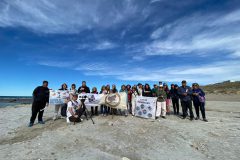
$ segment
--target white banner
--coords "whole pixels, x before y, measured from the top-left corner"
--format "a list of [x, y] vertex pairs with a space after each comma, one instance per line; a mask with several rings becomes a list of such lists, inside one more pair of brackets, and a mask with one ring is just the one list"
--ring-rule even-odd
[[79, 94], [78, 101], [82, 102], [81, 101], [81, 99], [85, 99], [85, 105], [88, 106], [97, 106], [104, 105], [108, 106], [112, 108], [123, 109], [121, 110], [127, 109], [127, 94], [124, 92], [120, 92], [122, 93], [106, 94], [93, 94], [89, 93], [83, 94]]
[[69, 99], [70, 95], [69, 96], [69, 91], [57, 90], [50, 90], [50, 94], [49, 103], [51, 105], [56, 105], [66, 103], [66, 99]]
[[153, 97], [143, 97], [140, 96], [136, 97], [136, 103], [135, 116], [144, 118], [148, 118], [155, 119], [156, 109], [156, 102], [157, 98]]
[[78, 101], [81, 102], [81, 99], [85, 99], [85, 102], [84, 102], [86, 106], [90, 106], [94, 107], [95, 106], [99, 106], [102, 98], [104, 98], [104, 95], [102, 94], [95, 94], [87, 93], [85, 94], [79, 94], [78, 97]]
[[[85, 99], [85, 102], [84, 102], [87, 107], [94, 106], [92, 107], [96, 106], [105, 105], [110, 107], [124, 110], [127, 109], [127, 95], [125, 92], [121, 92], [121, 93], [110, 94], [104, 95], [106, 94], [90, 94], [92, 93], [80, 94], [78, 96], [78, 101], [81, 102], [81, 99]], [[62, 104], [68, 102], [65, 100], [70, 99], [70, 96], [69, 91], [51, 90], [50, 91], [50, 95], [49, 104], [53, 105]]]

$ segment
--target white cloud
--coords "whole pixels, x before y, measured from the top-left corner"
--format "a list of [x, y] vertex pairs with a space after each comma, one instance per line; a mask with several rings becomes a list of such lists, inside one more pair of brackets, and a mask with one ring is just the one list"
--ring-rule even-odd
[[[201, 54], [210, 52], [215, 53], [211, 51], [219, 52], [217, 51], [226, 51], [234, 56], [239, 57], [238, 53], [240, 52], [240, 48], [238, 44], [240, 43], [240, 27], [238, 27], [240, 24], [240, 10], [236, 10], [225, 15], [212, 14], [208, 15], [197, 14], [188, 16], [177, 20], [174, 22], [161, 27], [152, 32], [150, 36], [154, 41], [142, 47], [142, 52], [146, 55], [175, 55], [188, 54], [193, 52], [199, 55], [203, 55]], [[164, 39], [163, 35], [168, 35]]]
[[80, 33], [81, 31], [96, 28], [107, 28], [117, 26], [135, 15], [136, 13], [142, 11], [132, 0], [114, 1], [108, 1], [104, 0], [84, 1], [73, 0], [69, 1], [61, 0], [56, 1], [44, 0], [33, 1], [31, 0], [17, 0], [15, 1], [3, 1], [0, 5], [0, 27], [25, 27], [39, 33], [76, 33]]
[[77, 49], [82, 50], [107, 50], [112, 49], [118, 47], [118, 45], [117, 44], [110, 41], [104, 40], [103, 41], [96, 43], [86, 43], [78, 45]]
[[74, 61], [57, 61], [43, 60], [39, 60], [37, 63], [37, 64], [45, 66], [53, 67], [66, 68], [70, 68], [75, 66], [78, 62]]

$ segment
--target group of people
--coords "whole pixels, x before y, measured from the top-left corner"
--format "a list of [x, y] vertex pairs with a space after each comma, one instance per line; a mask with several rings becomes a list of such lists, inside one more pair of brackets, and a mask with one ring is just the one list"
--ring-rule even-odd
[[[207, 121], [205, 113], [205, 92], [201, 89], [197, 83], [193, 83], [191, 87], [187, 86], [187, 82], [183, 79], [181, 87], [176, 84], [171, 84], [170, 90], [166, 83], [159, 82], [159, 85], [155, 84], [152, 89], [149, 84], [142, 85], [141, 83], [132, 86], [130, 85], [122, 85], [120, 90], [118, 91], [115, 84], [110, 87], [110, 85], [103, 85], [99, 93], [97, 88], [93, 87], [91, 91], [84, 80], [81, 86], [77, 89], [76, 85], [72, 84], [70, 90], [65, 82], [59, 90], [68, 90], [70, 93], [70, 97], [66, 99], [64, 104], [59, 105], [55, 105], [55, 112], [53, 118], [55, 120], [62, 117], [65, 118], [67, 117], [67, 122], [80, 122], [82, 114], [86, 114], [85, 109], [87, 108], [77, 101], [78, 97], [78, 94], [84, 93], [103, 94], [108, 94], [112, 93], [125, 92], [127, 95], [127, 110], [124, 111], [126, 117], [129, 113], [130, 114], [134, 115], [136, 106], [135, 100], [137, 96], [153, 97], [157, 97], [156, 114], [156, 118], [164, 118], [171, 113], [171, 103], [173, 108], [173, 115], [179, 115], [179, 104], [181, 104], [182, 110], [182, 114], [181, 116], [184, 120], [189, 114], [190, 120], [194, 120], [194, 115], [192, 107], [192, 103], [194, 106], [196, 115], [195, 120], [200, 119], [199, 111], [201, 111], [203, 121]], [[48, 82], [43, 80], [43, 85], [36, 88], [33, 92], [32, 115], [30, 120], [29, 127], [32, 127], [36, 118], [38, 113], [38, 123], [45, 124], [42, 118], [45, 106], [48, 106], [49, 99], [49, 95]], [[122, 114], [122, 110], [112, 109], [105, 105], [100, 105], [100, 113], [102, 116], [106, 116], [110, 114]], [[99, 110], [98, 106], [91, 106], [91, 115], [99, 115]], [[66, 107], [66, 110], [62, 109]]]

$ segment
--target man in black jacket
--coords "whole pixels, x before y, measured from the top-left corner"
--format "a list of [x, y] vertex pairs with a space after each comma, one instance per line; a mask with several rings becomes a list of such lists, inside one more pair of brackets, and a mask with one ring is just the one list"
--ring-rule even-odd
[[38, 123], [40, 124], [44, 124], [44, 123], [43, 119], [42, 119], [45, 106], [48, 106], [49, 98], [49, 92], [48, 85], [48, 81], [43, 81], [43, 85], [38, 87], [34, 89], [33, 94], [32, 112], [32, 115], [30, 120], [29, 127], [32, 127], [36, 118], [36, 117], [38, 113]]
[[86, 81], [82, 81], [82, 86], [78, 88], [78, 93], [81, 93], [79, 94], [84, 93], [90, 93], [90, 91], [89, 87], [86, 86]]
[[176, 84], [174, 85], [173, 83], [171, 86], [170, 95], [172, 100], [173, 110], [174, 108], [174, 113], [175, 115], [179, 115], [179, 100], [178, 89], [178, 85]]

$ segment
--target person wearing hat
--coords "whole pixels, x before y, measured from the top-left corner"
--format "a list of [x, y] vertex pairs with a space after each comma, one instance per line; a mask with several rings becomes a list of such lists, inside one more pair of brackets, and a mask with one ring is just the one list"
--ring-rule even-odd
[[80, 106], [79, 102], [77, 101], [78, 97], [78, 95], [79, 94], [76, 93], [72, 94], [72, 100], [68, 102], [67, 107], [67, 123], [74, 122], [74, 123], [76, 122], [80, 122], [82, 121], [81, 116], [84, 112], [84, 108]]
[[192, 109], [192, 100], [191, 102], [192, 91], [191, 87], [187, 86], [187, 82], [184, 80], [182, 81], [182, 85], [180, 88], [179, 86], [178, 93], [180, 95], [182, 110], [183, 108], [183, 118], [184, 120], [187, 116], [187, 110], [189, 110], [190, 114], [190, 120], [193, 120], [194, 119], [194, 115]]
[[193, 86], [193, 92], [192, 96], [193, 98], [193, 102], [195, 110], [197, 117], [196, 116], [195, 120], [198, 120], [200, 116], [199, 115], [199, 108], [200, 110], [202, 115], [203, 121], [208, 122], [207, 118], [206, 120], [205, 107], [205, 94], [203, 90], [201, 89], [197, 83], [194, 83]]
[[172, 100], [172, 102], [174, 113], [175, 115], [179, 115], [179, 100], [178, 89], [178, 85], [177, 84], [173, 85], [175, 84], [171, 84], [170, 96]]
[[163, 88], [163, 85], [160, 85], [156, 91], [157, 101], [157, 107], [156, 114], [156, 118], [160, 118], [158, 117], [162, 116], [162, 118], [166, 118], [166, 101], [167, 95]]

